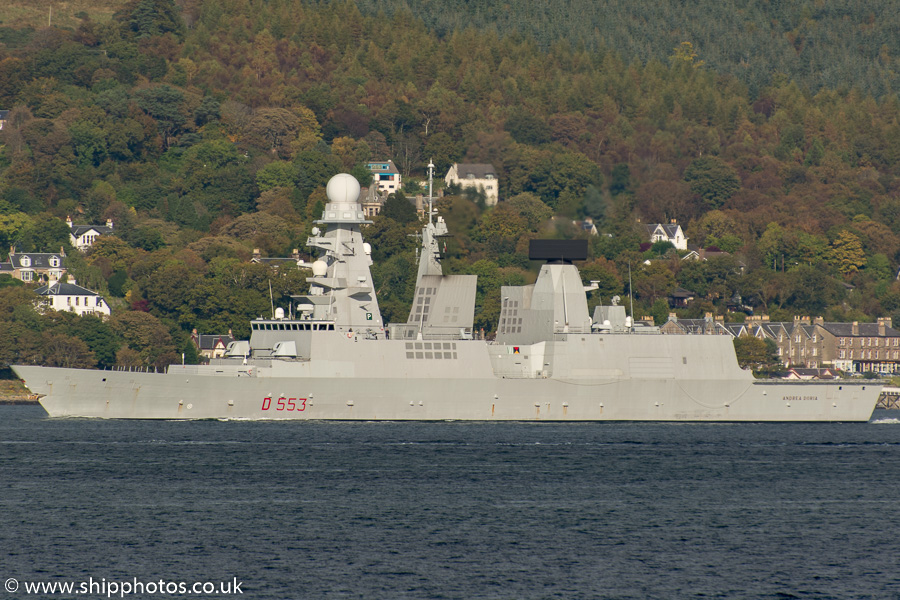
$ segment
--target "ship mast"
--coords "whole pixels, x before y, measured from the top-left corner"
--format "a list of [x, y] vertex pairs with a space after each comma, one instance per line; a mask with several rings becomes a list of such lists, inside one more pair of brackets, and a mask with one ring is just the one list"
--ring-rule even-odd
[[370, 246], [363, 242], [359, 226], [372, 222], [367, 220], [359, 203], [360, 186], [354, 177], [348, 174], [338, 174], [329, 181], [326, 190], [329, 201], [318, 224], [328, 226], [324, 234], [316, 226], [307, 241], [307, 247], [322, 249], [323, 254], [312, 266], [313, 276], [306, 279], [310, 284], [310, 294], [292, 297], [298, 301], [296, 308], [308, 318], [332, 321], [339, 331], [364, 331], [376, 337], [382, 334], [383, 325], [369, 267], [372, 263]]
[[428, 219], [421, 232], [422, 240], [417, 277], [419, 282], [424, 275], [443, 275], [442, 268], [440, 262], [440, 245], [438, 237], [445, 236], [449, 233], [445, 222], [442, 217], [433, 218], [436, 213], [433, 206], [433, 177], [434, 165], [430, 162], [428, 166], [429, 180]]

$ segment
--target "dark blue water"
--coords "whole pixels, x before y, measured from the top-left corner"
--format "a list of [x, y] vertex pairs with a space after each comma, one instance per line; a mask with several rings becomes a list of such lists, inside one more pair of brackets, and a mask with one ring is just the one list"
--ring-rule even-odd
[[[871, 424], [594, 424], [142, 422], [47, 419], [37, 407], [0, 407], [0, 580], [88, 580], [241, 581], [243, 596], [258, 599], [404, 599], [891, 598], [900, 598], [900, 487], [900, 423], [885, 411]], [[2, 598], [28, 597], [20, 590]]]

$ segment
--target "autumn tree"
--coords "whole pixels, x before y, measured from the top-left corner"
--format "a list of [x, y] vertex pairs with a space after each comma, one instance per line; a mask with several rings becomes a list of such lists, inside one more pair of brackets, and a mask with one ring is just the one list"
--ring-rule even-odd
[[834, 265], [842, 275], [848, 275], [856, 272], [865, 265], [865, 255], [863, 251], [862, 244], [857, 236], [847, 231], [841, 231], [832, 242], [830, 252], [828, 258], [830, 263]]

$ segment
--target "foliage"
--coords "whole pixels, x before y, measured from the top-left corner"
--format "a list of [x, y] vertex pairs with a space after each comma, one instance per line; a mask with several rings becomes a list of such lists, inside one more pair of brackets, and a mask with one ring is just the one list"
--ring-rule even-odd
[[750, 368], [757, 372], [768, 372], [777, 368], [779, 364], [774, 345], [766, 343], [772, 340], [765, 340], [752, 336], [744, 336], [735, 338], [733, 342], [739, 365], [742, 368]]
[[[78, 364], [151, 366], [182, 352], [189, 329], [242, 332], [247, 318], [268, 312], [268, 282], [282, 303], [307, 285], [297, 270], [277, 273], [248, 261], [254, 248], [269, 256], [285, 256], [302, 244], [325, 205], [324, 185], [337, 171], [350, 171], [365, 187], [372, 183], [366, 161], [391, 158], [401, 167], [410, 192], [432, 159], [437, 183], [453, 162], [492, 163], [499, 177], [500, 204], [486, 210], [483, 193], [448, 189], [438, 206], [453, 235], [445, 241], [447, 271], [480, 274], [476, 322], [490, 332], [497, 325], [499, 286], [534, 276], [526, 252], [531, 238], [586, 236], [571, 223], [590, 216], [602, 235], [591, 238], [586, 278], [600, 282], [589, 302], [623, 293], [630, 264], [637, 303], [662, 319], [667, 295], [678, 285], [699, 294], [694, 312], [725, 312], [735, 301], [774, 315], [813, 314], [878, 316], [900, 313], [900, 292], [893, 280], [900, 264], [900, 137], [897, 64], [896, 12], [882, 0], [869, 8], [815, 3], [746, 5], [736, 12], [727, 2], [576, 4], [548, 11], [527, 0], [449, 11], [420, 0], [346, 3], [233, 2], [209, 6], [171, 0], [102, 1], [83, 8], [91, 18], [75, 18], [67, 6], [50, 28], [34, 20], [35, 8], [14, 0], [0, 40], [0, 108], [11, 110], [0, 136], [0, 248], [68, 253], [72, 275], [110, 293], [117, 313], [108, 325], [34, 314], [22, 286], [0, 286], [19, 306], [0, 313], [4, 332], [0, 360], [61, 363], [67, 351]], [[399, 192], [363, 232], [373, 247], [373, 272], [385, 317], [403, 321], [412, 295], [417, 218], [413, 205]], [[647, 236], [637, 222], [667, 222], [677, 217], [694, 245], [733, 254], [686, 262], [657, 246], [644, 258], [637, 251]], [[84, 258], [73, 255], [65, 216], [82, 223], [115, 222], [115, 236], [101, 238]], [[133, 328], [160, 336], [161, 350], [153, 352]]]

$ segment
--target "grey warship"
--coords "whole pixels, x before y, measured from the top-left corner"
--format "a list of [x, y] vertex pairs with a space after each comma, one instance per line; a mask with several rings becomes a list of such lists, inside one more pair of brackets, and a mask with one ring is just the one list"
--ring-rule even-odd
[[22, 365], [12, 366], [51, 417], [82, 417], [124, 419], [495, 420], [582, 421], [868, 421], [882, 387], [871, 382], [797, 382], [758, 380], [738, 365], [730, 336], [662, 335], [657, 328], [634, 323], [623, 306], [603, 306], [588, 314], [587, 291], [573, 262], [584, 258], [586, 246], [548, 241], [532, 245], [532, 258], [546, 260], [534, 285], [503, 287], [499, 325], [496, 340], [475, 339], [473, 328], [476, 276], [442, 274], [438, 239], [447, 233], [446, 224], [428, 208], [413, 304], [407, 323], [383, 324], [371, 276], [371, 250], [359, 228], [368, 222], [359, 203], [360, 185], [351, 175], [339, 174], [327, 183], [328, 204], [307, 245], [321, 251], [311, 270], [309, 294], [294, 297], [286, 315], [281, 307], [269, 318], [252, 320], [250, 340], [230, 343], [226, 356], [203, 365], [172, 365], [163, 373], [88, 370]]

